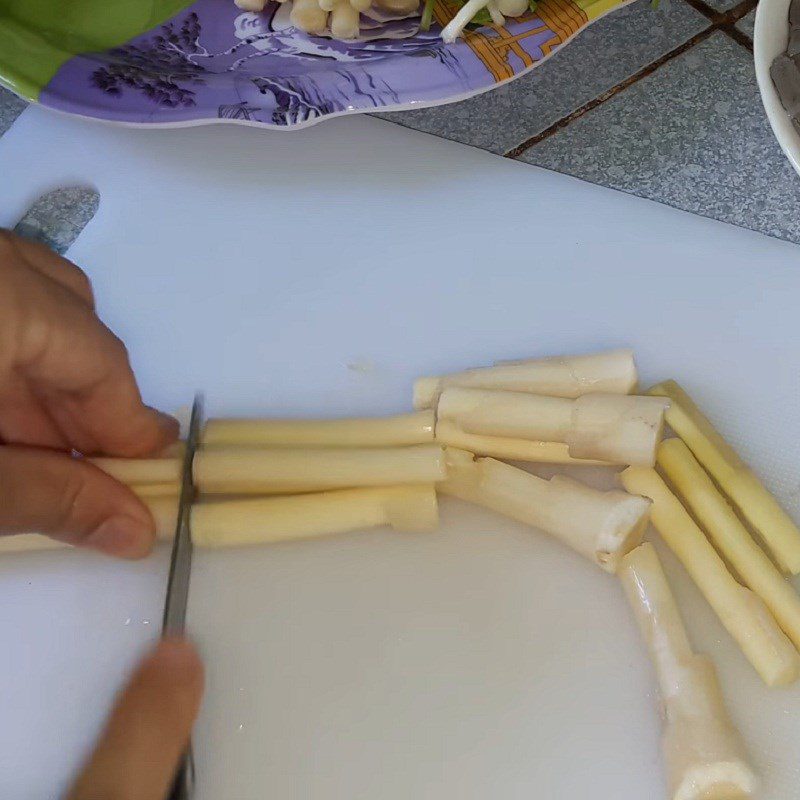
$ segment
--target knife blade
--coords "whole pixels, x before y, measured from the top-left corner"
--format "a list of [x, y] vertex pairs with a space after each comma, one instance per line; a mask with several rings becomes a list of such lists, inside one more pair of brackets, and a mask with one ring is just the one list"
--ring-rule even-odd
[[[192, 474], [193, 460], [200, 438], [203, 410], [202, 396], [198, 394], [194, 399], [187, 438], [183, 464], [179, 511], [172, 551], [162, 627], [162, 636], [181, 636], [184, 632], [189, 590], [193, 549], [191, 538], [191, 507], [196, 495]], [[188, 800], [192, 795], [194, 779], [194, 764], [190, 745], [179, 766], [168, 800]]]

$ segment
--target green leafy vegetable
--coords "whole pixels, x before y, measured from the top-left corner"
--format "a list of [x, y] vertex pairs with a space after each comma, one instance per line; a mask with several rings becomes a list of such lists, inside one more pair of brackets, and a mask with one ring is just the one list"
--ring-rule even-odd
[[428, 31], [432, 22], [433, 8], [435, 0], [425, 0], [425, 3], [420, 23], [420, 29], [424, 31]]

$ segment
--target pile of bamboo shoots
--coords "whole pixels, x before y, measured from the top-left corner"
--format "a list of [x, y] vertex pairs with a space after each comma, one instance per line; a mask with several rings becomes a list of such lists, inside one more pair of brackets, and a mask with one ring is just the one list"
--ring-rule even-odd
[[[278, 4], [289, 3], [291, 10], [289, 15], [291, 24], [298, 29], [313, 36], [329, 36], [336, 39], [353, 40], [360, 36], [360, 14], [367, 14], [373, 9], [380, 16], [389, 14], [390, 18], [406, 18], [420, 13], [420, 30], [430, 29], [433, 13], [433, 0], [376, 0], [276, 0]], [[489, 16], [482, 21], [502, 26], [506, 24], [506, 18], [518, 18], [534, 7], [529, 0], [465, 0], [453, 18], [441, 31], [442, 40], [450, 44], [463, 34], [468, 25], [474, 22], [482, 23], [476, 16], [482, 12]], [[263, 12], [269, 0], [234, 0], [237, 6], [247, 12]]]
[[[723, 703], [713, 664], [693, 651], [655, 549], [642, 543], [649, 521], [688, 572], [748, 661], [768, 686], [785, 686], [800, 677], [800, 598], [781, 572], [800, 574], [800, 530], [676, 382], [668, 381], [640, 395], [633, 353], [623, 350], [590, 355], [516, 361], [416, 380], [413, 393], [414, 411], [390, 417], [339, 419], [210, 419], [192, 465], [198, 499], [191, 511], [192, 540], [199, 547], [242, 546], [316, 537], [385, 526], [405, 532], [432, 532], [438, 527], [438, 495], [447, 495], [487, 508], [552, 536], [605, 571], [620, 577], [655, 666], [665, 715], [663, 744], [673, 800], [751, 797], [757, 783]], [[150, 508], [161, 536], [169, 537], [174, 529], [182, 459], [179, 447], [154, 459], [92, 459], [94, 465], [130, 486]], [[619, 476], [620, 488], [602, 492], [564, 474], [545, 479], [510, 461], [570, 466], [595, 464]], [[32, 535], [5, 538], [0, 546], [15, 550], [57, 542]], [[665, 422], [677, 436], [663, 440]]]

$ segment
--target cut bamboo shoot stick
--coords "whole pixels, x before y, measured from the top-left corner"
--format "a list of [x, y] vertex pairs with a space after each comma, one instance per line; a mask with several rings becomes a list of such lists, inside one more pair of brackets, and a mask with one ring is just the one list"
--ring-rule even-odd
[[[156, 498], [142, 498], [154, 519], [157, 539], [162, 540], [168, 540], [173, 538], [177, 521], [178, 504], [177, 498], [160, 497]], [[35, 533], [26, 533], [13, 535], [0, 536], [0, 553], [25, 552], [39, 550], [47, 550], [69, 548], [73, 546], [51, 538], [47, 536]]]
[[685, 391], [674, 381], [669, 380], [651, 388], [647, 394], [669, 398], [671, 404], [666, 416], [667, 422], [686, 444], [761, 538], [780, 567], [791, 574], [800, 574], [800, 531], [794, 521], [780, 506], [777, 501], [704, 415]]
[[182, 457], [154, 458], [120, 458], [98, 457], [87, 459], [93, 464], [117, 480], [127, 484], [147, 484], [180, 482], [181, 478], [182, 462]]
[[796, 680], [800, 672], [800, 657], [790, 641], [780, 629], [764, 603], [755, 593], [739, 584], [730, 573], [725, 564], [685, 509], [653, 469], [630, 467], [621, 474], [622, 483], [628, 491], [643, 495], [654, 500], [650, 519], [666, 543], [682, 563], [725, 627], [738, 644], [747, 658], [767, 685], [772, 686], [786, 685]]
[[387, 417], [330, 419], [212, 419], [207, 422], [203, 436], [203, 445], [254, 445], [276, 447], [288, 446], [339, 447], [376, 447], [399, 446], [428, 443], [434, 441], [434, 410], [423, 410], [418, 412]]
[[557, 476], [546, 480], [491, 458], [476, 458], [472, 453], [448, 448], [446, 453], [449, 478], [437, 487], [442, 492], [485, 507], [542, 530], [558, 539], [608, 572], [615, 572], [621, 556], [640, 543], [647, 521], [650, 501], [618, 490], [601, 492], [564, 476]]
[[177, 499], [180, 494], [181, 486], [180, 482], [171, 482], [169, 483], [136, 484], [129, 487], [139, 497], [144, 499], [163, 498], [173, 498]]
[[800, 597], [754, 540], [736, 514], [686, 445], [679, 438], [662, 442], [658, 452], [658, 464], [689, 510], [705, 530], [712, 542], [733, 567], [746, 585], [762, 598], [780, 626], [799, 650], [800, 648]]
[[420, 378], [414, 384], [414, 407], [418, 409], [435, 407], [440, 393], [447, 387], [465, 387], [514, 391], [569, 398], [575, 398], [588, 393], [628, 394], [635, 389], [638, 379], [632, 350], [617, 350], [588, 355], [568, 356], [497, 363], [493, 366], [473, 369], [439, 376]]
[[322, 9], [319, 5], [318, 0], [293, 0], [292, 7], [290, 14], [290, 21], [292, 25], [308, 33], [315, 34], [320, 34], [324, 32], [327, 26], [328, 18], [328, 12]]
[[443, 449], [436, 443], [395, 448], [340, 449], [326, 448], [290, 449], [286, 448], [258, 449], [246, 447], [202, 450], [194, 456], [194, 478], [200, 492], [223, 493], [261, 493], [265, 491], [301, 491], [303, 486], [333, 488], [403, 484], [430, 483], [442, 480], [446, 477]]
[[280, 497], [227, 501], [195, 505], [192, 510], [191, 522], [193, 543], [200, 547], [218, 547], [248, 545], [317, 537], [387, 525], [397, 530], [423, 532], [434, 531], [438, 524], [438, 512], [435, 489], [432, 484], [427, 486], [402, 486], [344, 490], [294, 497]]
[[479, 435], [562, 443], [568, 444], [568, 454], [574, 458], [598, 460], [621, 464], [654, 465], [656, 448], [663, 432], [664, 411], [667, 402], [658, 398], [626, 395], [590, 394], [574, 399], [561, 398], [506, 391], [465, 388], [447, 388], [440, 395], [437, 409], [439, 424], [443, 421], [451, 422], [465, 432]]
[[745, 754], [744, 745], [726, 710], [713, 662], [707, 657], [693, 653], [673, 595], [655, 550], [651, 544], [645, 543], [623, 557], [619, 574], [656, 671], [665, 718], [662, 742], [672, 800], [696, 800], [750, 798], [757, 787], [757, 780]]
[[558, 442], [549, 442], [472, 434], [462, 430], [454, 423], [448, 420], [442, 420], [436, 424], [436, 441], [443, 445], [468, 451], [480, 455], [503, 459], [541, 463], [581, 465], [609, 465], [609, 462], [585, 459], [577, 459], [570, 456], [566, 444]]

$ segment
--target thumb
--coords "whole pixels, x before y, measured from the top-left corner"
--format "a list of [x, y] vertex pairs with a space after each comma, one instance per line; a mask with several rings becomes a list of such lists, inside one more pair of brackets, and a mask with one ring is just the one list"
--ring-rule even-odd
[[149, 552], [154, 540], [154, 522], [147, 508], [131, 490], [89, 463], [55, 451], [13, 446], [0, 446], [0, 534], [36, 531], [72, 544], [94, 548], [109, 554], [129, 558], [141, 558]]
[[191, 730], [199, 709], [203, 688], [203, 667], [193, 646], [187, 640], [169, 639], [159, 643], [154, 650], [139, 666], [118, 699], [96, 748], [66, 800], [165, 800], [181, 757], [187, 748]]

